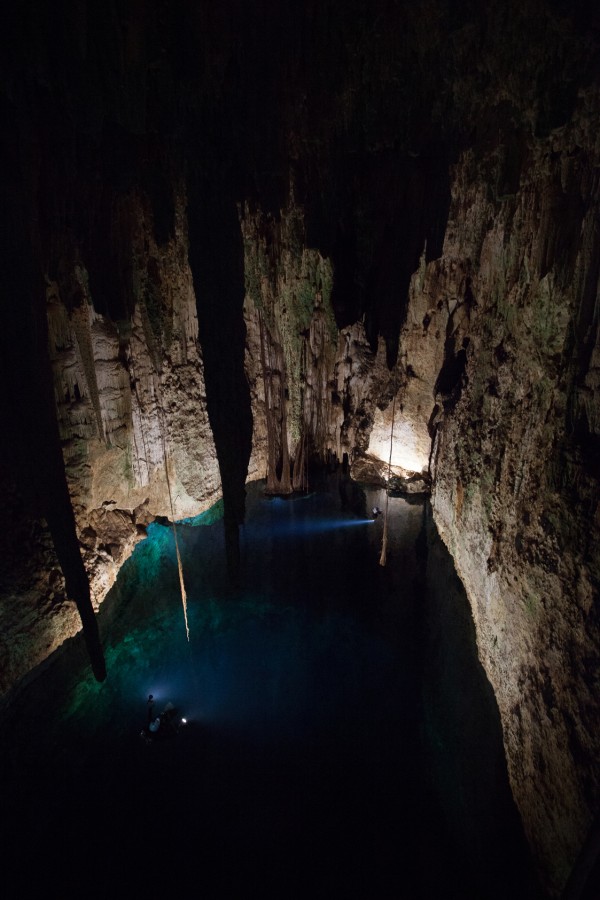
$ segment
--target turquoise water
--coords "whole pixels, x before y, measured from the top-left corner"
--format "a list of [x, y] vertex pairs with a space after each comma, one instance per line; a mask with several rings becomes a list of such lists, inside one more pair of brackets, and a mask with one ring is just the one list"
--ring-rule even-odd
[[[6, 713], [2, 730], [3, 843], [25, 879], [47, 878], [49, 864], [62, 894], [100, 892], [133, 879], [137, 893], [191, 886], [203, 897], [473, 897], [479, 900], [538, 896], [508, 785], [495, 700], [477, 660], [469, 606], [433, 525], [428, 504], [390, 497], [388, 565], [379, 566], [383, 522], [366, 515], [373, 505], [385, 506], [383, 493], [330, 477], [310, 495], [289, 499], [264, 497], [261, 483], [248, 486], [248, 516], [241, 531], [242, 587], [231, 588], [224, 567], [224, 540], [219, 508], [177, 527], [188, 595], [190, 642], [186, 640], [172, 530], [156, 523], [125, 565], [99, 616], [109, 675], [102, 685], [92, 679], [80, 639], [72, 640]], [[188, 721], [175, 737], [148, 746], [142, 739], [148, 693], [154, 694], [157, 713], [169, 700]]]

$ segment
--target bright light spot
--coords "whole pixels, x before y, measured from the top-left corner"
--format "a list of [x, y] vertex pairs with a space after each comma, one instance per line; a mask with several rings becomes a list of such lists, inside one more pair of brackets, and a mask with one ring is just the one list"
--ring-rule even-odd
[[277, 532], [278, 536], [283, 537], [308, 536], [312, 534], [316, 534], [348, 527], [358, 526], [371, 523], [373, 519], [325, 519], [306, 520], [291, 522], [283, 522], [278, 525]]
[[[392, 449], [392, 467], [398, 467], [411, 472], [420, 473], [428, 468], [431, 441], [425, 420], [419, 421], [410, 420], [401, 415], [395, 420]], [[390, 455], [391, 405], [385, 415], [380, 410], [376, 411], [374, 424], [370, 439], [368, 452], [387, 463]]]

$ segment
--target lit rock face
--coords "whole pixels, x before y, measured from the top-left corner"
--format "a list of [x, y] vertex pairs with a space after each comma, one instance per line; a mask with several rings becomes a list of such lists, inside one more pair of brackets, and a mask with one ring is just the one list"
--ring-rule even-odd
[[[63, 285], [48, 282], [47, 297], [50, 354], [63, 455], [85, 568], [89, 577], [93, 605], [97, 609], [114, 582], [118, 570], [145, 532], [145, 526], [158, 515], [179, 518], [199, 514], [220, 497], [220, 477], [206, 409], [203, 370], [197, 335], [196, 301], [187, 260], [186, 229], [181, 196], [176, 214], [175, 236], [165, 246], [157, 247], [146, 207], [139, 199], [132, 200], [132, 213], [137, 223], [134, 246], [136, 307], [130, 320], [114, 322], [95, 311], [84, 266], [78, 265], [63, 278]], [[82, 626], [76, 610], [64, 595], [64, 580], [44, 523], [31, 521], [31, 556], [37, 576], [22, 574], [28, 584], [11, 579], [19, 603], [0, 605], [5, 653], [0, 682], [0, 695]], [[62, 298], [62, 291], [79, 296], [79, 304], [68, 310]]]
[[206, 410], [204, 385], [199, 347], [196, 304], [187, 258], [185, 219], [180, 196], [174, 238], [160, 249], [152, 238], [153, 230], [142, 201], [132, 201], [137, 228], [133, 236], [134, 280], [137, 302], [131, 320], [113, 323], [94, 312], [93, 299], [86, 291], [85, 272], [76, 271], [82, 298], [81, 306], [67, 313], [57, 291], [50, 294], [49, 310], [51, 355], [54, 365], [58, 415], [68, 476], [72, 474], [73, 504], [85, 519], [96, 509], [134, 509], [144, 504], [149, 514], [180, 518], [197, 514], [217, 498], [220, 484], [215, 453]]
[[[308, 251], [290, 252], [284, 225], [244, 223], [248, 267], [248, 243], [273, 248], [273, 268], [264, 270], [257, 299], [248, 290], [245, 310], [248, 333], [247, 368], [252, 389], [254, 424], [253, 472], [258, 478], [266, 472], [267, 436], [258, 317], [260, 308], [268, 320], [269, 358], [284, 389], [275, 393], [280, 423], [282, 398], [305, 397], [286, 422], [296, 421], [296, 438], [304, 426], [319, 454], [349, 455], [355, 479], [385, 481], [391, 447], [393, 472], [404, 475], [432, 468], [434, 516], [470, 597], [480, 655], [498, 699], [512, 788], [542, 879], [553, 896], [560, 892], [580, 850], [598, 804], [599, 715], [597, 685], [599, 650], [596, 602], [600, 567], [598, 533], [598, 324], [593, 312], [598, 285], [596, 153], [581, 150], [595, 144], [584, 123], [594, 120], [595, 112], [586, 108], [574, 125], [528, 148], [519, 189], [499, 198], [490, 193], [489, 180], [502, 154], [476, 163], [467, 151], [454, 169], [451, 212], [441, 258], [419, 266], [412, 279], [396, 365], [389, 371], [382, 340], [373, 353], [360, 321], [335, 333], [322, 327], [329, 318], [326, 299], [312, 280], [303, 278], [301, 260]], [[306, 341], [302, 364], [290, 365], [284, 350], [292, 329], [296, 341], [304, 330]], [[307, 320], [300, 327], [290, 285], [304, 291]], [[594, 104], [592, 96], [583, 96], [582, 106]]]
[[245, 368], [250, 387], [253, 418], [252, 452], [248, 477], [267, 478], [267, 487], [287, 492], [301, 479], [301, 471], [296, 471], [291, 481], [273, 474], [282, 468], [284, 458], [298, 461], [296, 469], [303, 469], [303, 454], [339, 452], [342, 415], [340, 401], [335, 392], [334, 371], [339, 336], [330, 305], [332, 278], [331, 263], [317, 251], [303, 246], [303, 211], [291, 201], [278, 222], [259, 211], [245, 209], [240, 221], [244, 242], [244, 263], [246, 290], [244, 317], [247, 331]]
[[[392, 467], [405, 475], [429, 471], [431, 447], [430, 420], [434, 411], [435, 385], [443, 364], [445, 338], [449, 320], [457, 313], [463, 302], [467, 277], [463, 266], [456, 260], [445, 256], [427, 265], [423, 259], [411, 282], [406, 320], [400, 333], [398, 367], [404, 376], [394, 403], [382, 409], [376, 408], [369, 444], [369, 453], [389, 462], [391, 450]], [[392, 435], [392, 415], [394, 424]]]
[[[411, 287], [410, 315], [401, 336], [402, 354], [391, 372], [387, 367], [385, 342], [380, 337], [375, 353], [370, 347], [362, 321], [338, 330], [331, 307], [331, 263], [317, 252], [302, 246], [303, 210], [292, 203], [282, 214], [280, 221], [246, 210], [241, 222], [245, 246], [246, 296], [244, 313], [247, 331], [246, 370], [251, 390], [253, 417], [253, 447], [248, 477], [267, 477], [269, 452], [274, 453], [277, 465], [281, 466], [283, 421], [289, 455], [296, 462], [304, 439], [312, 456], [322, 459], [349, 457], [356, 479], [381, 481], [387, 474], [392, 443], [391, 472], [401, 478], [428, 471], [431, 442], [428, 425], [434, 406], [434, 385], [444, 357], [443, 337], [448, 317], [448, 305], [456, 293], [457, 278], [423, 268]], [[436, 298], [442, 284], [448, 299], [438, 307]], [[427, 486], [420, 479], [419, 490]], [[385, 473], [380, 464], [385, 459]]]
[[[5, 357], [12, 360], [1, 400], [5, 424], [23, 461], [18, 488], [25, 494], [47, 448], [30, 453], [35, 428], [19, 414], [41, 391], [46, 368], [32, 366], [46, 303], [57, 412], [75, 519], [96, 606], [154, 514], [171, 514], [164, 461], [166, 454], [175, 516], [200, 511], [216, 499], [219, 483], [196, 327], [212, 323], [205, 346], [207, 384], [239, 364], [237, 310], [220, 302], [238, 246], [222, 247], [240, 210], [246, 288], [244, 349], [254, 428], [249, 478], [275, 472], [287, 453], [295, 471], [305, 449], [322, 457], [347, 453], [356, 477], [385, 478], [390, 452], [394, 474], [419, 473], [431, 461], [434, 514], [472, 601], [479, 651], [500, 705], [511, 783], [540, 871], [552, 891], [559, 894], [598, 803], [598, 459], [600, 455], [597, 33], [578, 3], [570, 25], [566, 4], [522, 2], [507, 15], [504, 4], [317, 4], [309, 25], [281, 4], [281, 19], [266, 4], [246, 10], [215, 4], [215, 15], [197, 16], [194, 4], [115, 4], [113, 16], [90, 6], [86, 17], [71, 3], [13, 5], [14, 26], [4, 29], [1, 119], [5, 143], [0, 218], [4, 309], [20, 309], [17, 327], [0, 331]], [[23, 495], [0, 469], [0, 486], [12, 527], [2, 538], [0, 693], [42, 660], [80, 624], [74, 607], [64, 601], [64, 581], [39, 502]], [[227, 441], [237, 487], [248, 449], [231, 423], [247, 422], [244, 395], [214, 392], [217, 420]], [[167, 202], [175, 175], [196, 178], [196, 194], [190, 189], [188, 254], [183, 187], [176, 198], [172, 230]], [[188, 257], [195, 275], [212, 274], [211, 304], [202, 308], [202, 276], [196, 285], [200, 322], [197, 322]], [[452, 207], [442, 249], [451, 159]], [[208, 255], [222, 260], [221, 266], [206, 265]]]
[[598, 253], [598, 138], [587, 131], [586, 122], [594, 119], [598, 95], [582, 96], [580, 118], [545, 141], [531, 143], [517, 193], [500, 199], [491, 197], [480, 172], [490, 159], [479, 168], [466, 153], [456, 168], [452, 204], [442, 260], [429, 266], [428, 276], [442, 265], [469, 274], [466, 286], [449, 307], [446, 359], [439, 375], [432, 464], [434, 517], [452, 554], [472, 605], [480, 656], [495, 691], [501, 715], [511, 786], [544, 880], [553, 894], [562, 889], [599, 804], [598, 761], [600, 757], [598, 681], [599, 640], [597, 605], [600, 559], [598, 489], [598, 369], [599, 353], [597, 305]]
[[64, 579], [49, 530], [45, 522], [39, 520], [34, 511], [24, 509], [23, 498], [3, 483], [5, 506], [11, 525], [4, 530], [0, 568], [0, 584], [2, 599], [0, 606], [0, 698], [4, 695], [28, 673], [43, 662], [65, 640], [65, 633], [72, 635], [81, 629], [81, 621], [75, 604], [65, 602]]

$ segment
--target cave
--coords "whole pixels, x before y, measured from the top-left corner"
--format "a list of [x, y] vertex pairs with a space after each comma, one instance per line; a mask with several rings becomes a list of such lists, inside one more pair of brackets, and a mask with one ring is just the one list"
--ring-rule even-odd
[[[185, 596], [186, 544], [207, 516], [214, 544], [196, 555], [214, 557], [227, 610], [243, 610], [250, 569], [245, 545], [259, 501], [274, 510], [329, 496], [382, 540], [378, 565], [372, 536], [360, 550], [392, 596], [399, 595], [397, 551], [384, 552], [406, 510], [419, 510], [421, 525], [410, 552], [425, 565], [413, 582], [434, 584], [431, 566], [450, 573], [435, 595], [438, 626], [454, 608], [464, 625], [473, 688], [480, 676], [494, 716], [519, 851], [531, 866], [520, 887], [488, 878], [489, 895], [592, 900], [597, 895], [599, 830], [599, 684], [600, 208], [600, 18], [586, 4], [559, 0], [390, 2], [386, 0], [208, 1], [24, 0], [5, 13], [1, 38], [0, 151], [2, 434], [0, 476], [4, 513], [0, 575], [0, 688], [6, 785], [20, 751], [10, 732], [78, 676], [80, 694], [91, 677], [97, 698], [112, 696], [119, 669], [107, 648], [128, 647], [152, 607], [129, 621], [122, 608], [136, 563], [161, 533], [175, 546], [184, 611], [203, 634], [213, 626], [198, 617], [198, 592]], [[106, 859], [112, 825], [94, 816], [96, 787], [81, 795], [66, 833], [76, 848], [74, 863], [94, 868], [94, 833]], [[21, 850], [28, 831], [37, 835], [33, 856], [59, 817], [60, 788], [69, 767], [47, 763], [39, 771], [57, 793], [34, 828], [25, 811], [6, 810], [1, 826]], [[398, 648], [421, 674], [435, 663], [436, 647], [417, 628], [413, 647]], [[349, 540], [335, 568], [349, 599], [359, 578]], [[410, 896], [437, 897], [458, 859], [445, 851], [446, 868]], [[401, 851], [380, 833], [376, 843], [390, 871], [401, 867]], [[384, 515], [367, 525], [369, 505], [353, 508], [357, 496], [380, 503]], [[277, 564], [266, 555], [261, 571], [265, 587], [276, 579]], [[81, 725], [82, 756], [102, 748]], [[249, 620], [238, 639], [265, 647]], [[362, 895], [386, 895], [382, 880], [363, 884]], [[87, 822], [90, 843], [79, 841], [77, 822]], [[321, 560], [323, 581], [333, 577]]]

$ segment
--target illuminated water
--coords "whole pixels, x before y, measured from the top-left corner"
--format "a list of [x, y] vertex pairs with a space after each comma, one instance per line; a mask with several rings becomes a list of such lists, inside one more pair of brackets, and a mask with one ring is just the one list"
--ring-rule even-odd
[[[243, 588], [232, 591], [225, 576], [222, 526], [218, 509], [180, 528], [180, 545], [186, 578], [191, 639], [187, 644], [171, 529], [156, 524], [125, 567], [100, 616], [109, 676], [101, 686], [90, 677], [81, 641], [75, 639], [4, 715], [2, 734], [2, 850], [23, 884], [58, 885], [57, 895], [106, 893], [126, 884], [135, 885], [134, 896], [191, 888], [199, 897], [291, 897], [524, 898], [535, 897], [519, 824], [509, 793], [495, 701], [477, 660], [468, 605], [424, 504], [391, 499], [388, 566], [378, 566], [383, 521], [367, 518], [366, 511], [385, 502], [381, 492], [349, 485], [333, 477], [311, 495], [287, 500], [263, 497], [261, 484], [249, 487], [248, 516], [242, 535]], [[149, 692], [155, 694], [157, 710], [171, 700], [190, 722], [175, 738], [148, 747], [140, 740]]]

